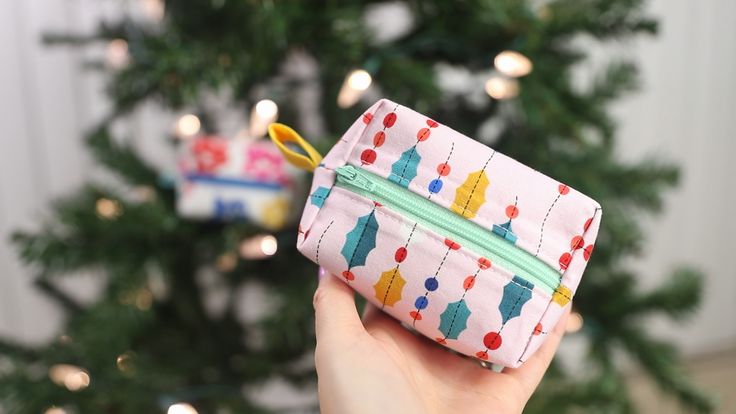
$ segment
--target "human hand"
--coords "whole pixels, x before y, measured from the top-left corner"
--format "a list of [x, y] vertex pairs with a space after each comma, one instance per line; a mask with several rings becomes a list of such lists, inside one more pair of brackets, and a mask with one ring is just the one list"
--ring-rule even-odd
[[317, 344], [315, 355], [320, 406], [323, 414], [390, 413], [520, 413], [543, 377], [560, 343], [569, 311], [565, 313], [540, 349], [519, 368], [505, 368], [499, 373], [481, 367], [477, 361], [461, 357], [404, 328], [395, 320], [369, 303], [361, 320], [355, 305], [353, 290], [336, 277], [321, 271], [320, 282], [314, 296]]

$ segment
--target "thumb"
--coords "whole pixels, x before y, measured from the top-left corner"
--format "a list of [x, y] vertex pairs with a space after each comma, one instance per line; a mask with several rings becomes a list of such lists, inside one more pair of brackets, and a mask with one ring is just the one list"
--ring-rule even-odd
[[319, 274], [319, 283], [313, 298], [313, 303], [315, 311], [315, 328], [318, 345], [322, 341], [328, 338], [328, 342], [338, 341], [342, 338], [354, 338], [356, 334], [361, 333], [364, 329], [356, 307], [353, 290], [335, 276], [320, 267]]

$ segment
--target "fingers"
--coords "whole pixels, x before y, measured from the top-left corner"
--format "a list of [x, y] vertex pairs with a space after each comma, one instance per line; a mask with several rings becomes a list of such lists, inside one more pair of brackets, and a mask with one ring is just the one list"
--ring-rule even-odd
[[356, 334], [364, 331], [355, 303], [353, 290], [338, 278], [320, 268], [320, 278], [318, 287], [313, 298], [313, 303], [315, 310], [315, 327], [318, 344], [321, 340], [328, 338], [338, 340], [342, 338], [351, 338]]
[[520, 368], [504, 368], [502, 372], [517, 379], [529, 397], [539, 384], [554, 356], [564, 335], [568, 317], [572, 307], [569, 306], [545, 341], [533, 356], [532, 355]]

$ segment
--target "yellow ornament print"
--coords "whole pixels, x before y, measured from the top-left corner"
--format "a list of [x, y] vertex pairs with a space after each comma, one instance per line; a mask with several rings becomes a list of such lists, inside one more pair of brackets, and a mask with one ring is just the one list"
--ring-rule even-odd
[[466, 218], [472, 218], [476, 216], [477, 212], [481, 206], [486, 201], [485, 194], [489, 181], [483, 170], [469, 174], [466, 180], [461, 186], [457, 188], [455, 199], [451, 207], [452, 211]]
[[401, 299], [401, 295], [406, 281], [402, 276], [397, 266], [393, 269], [383, 272], [381, 276], [374, 286], [375, 296], [383, 306], [392, 306]]

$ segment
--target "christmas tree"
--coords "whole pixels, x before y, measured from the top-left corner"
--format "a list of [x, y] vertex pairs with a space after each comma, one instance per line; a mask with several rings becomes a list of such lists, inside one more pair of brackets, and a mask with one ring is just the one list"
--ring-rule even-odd
[[[639, 220], [642, 212], [657, 212], [662, 206], [662, 192], [677, 183], [678, 168], [659, 159], [625, 164], [614, 157], [615, 127], [607, 105], [637, 87], [636, 66], [628, 60], [614, 60], [583, 86], [575, 83], [571, 71], [588, 56], [575, 40], [585, 38], [602, 43], [656, 33], [657, 22], [645, 14], [641, 0], [462, 1], [336, 2], [193, 0], [143, 3], [160, 16], [155, 23], [128, 16], [101, 23], [95, 33], [48, 33], [47, 42], [83, 48], [106, 41], [112, 57], [91, 66], [108, 71], [112, 112], [87, 134], [87, 145], [97, 161], [121, 180], [114, 184], [93, 181], [53, 206], [53, 216], [38, 232], [19, 232], [13, 237], [23, 259], [37, 269], [36, 286], [64, 309], [67, 318], [57, 340], [43, 346], [27, 346], [1, 339], [0, 407], [8, 413], [269, 412], [248, 390], [274, 376], [299, 387], [313, 387], [316, 379], [310, 360], [314, 344], [312, 298], [317, 268], [295, 251], [296, 225], [290, 225], [272, 233], [249, 221], [187, 219], [176, 213], [176, 193], [165, 171], [157, 170], [114, 133], [114, 123], [151, 100], [174, 112], [196, 107], [197, 117], [182, 118], [184, 130], [218, 133], [217, 114], [203, 96], [225, 91], [233, 108], [251, 108], [263, 98], [278, 104], [279, 120], [295, 126], [327, 150], [374, 98], [384, 96], [420, 111], [595, 198], [606, 211], [595, 252], [574, 302], [587, 346], [585, 374], [571, 374], [555, 363], [528, 406], [528, 412], [633, 411], [618, 356], [624, 354], [685, 407], [702, 412], [712, 411], [710, 399], [686, 380], [675, 348], [649, 334], [644, 321], [653, 314], [680, 319], [693, 311], [700, 301], [701, 281], [697, 272], [686, 268], [675, 271], [667, 283], [644, 293], [637, 286], [638, 273], [626, 264], [646, 246]], [[97, 301], [82, 305], [57, 286], [58, 279], [89, 268], [106, 282]], [[225, 288], [224, 310], [213, 312], [205, 303], [202, 278]], [[244, 246], [266, 239], [279, 249], [273, 256], [248, 254]], [[258, 318], [246, 321], [238, 317], [237, 307], [262, 307], [269, 304]], [[235, 291], [265, 291], [265, 299], [245, 301]]]

